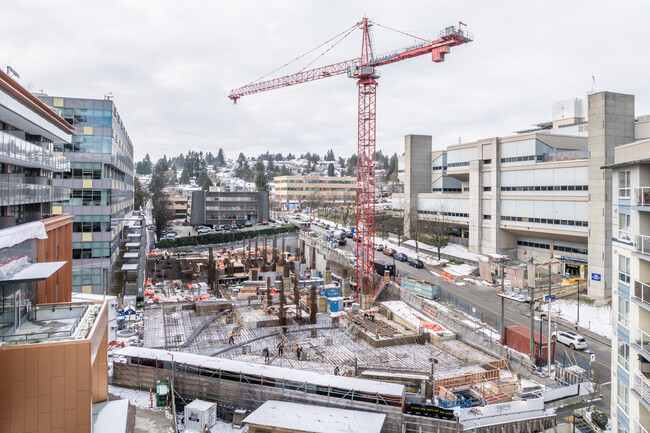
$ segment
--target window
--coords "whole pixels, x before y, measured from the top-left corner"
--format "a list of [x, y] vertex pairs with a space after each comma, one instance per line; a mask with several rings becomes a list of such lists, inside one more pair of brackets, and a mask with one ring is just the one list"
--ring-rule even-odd
[[629, 241], [630, 239], [630, 214], [619, 213], [619, 232], [618, 237], [620, 240], [624, 240]]
[[630, 279], [630, 258], [620, 255], [619, 256], [619, 280], [629, 285]]
[[619, 197], [624, 198], [630, 198], [630, 171], [628, 170], [626, 171], [619, 171], [618, 176], [619, 174]]
[[491, 186], [485, 186], [487, 187], [483, 187], [483, 191], [486, 192], [487, 192], [491, 191]]
[[491, 219], [491, 215], [484, 214], [483, 217], [484, 220], [489, 220]]
[[629, 329], [629, 301], [623, 298], [619, 297], [618, 300], [618, 323], [625, 327]]
[[626, 371], [629, 371], [629, 353], [630, 349], [629, 345], [624, 342], [621, 338], [618, 338], [618, 364], [622, 366]]
[[617, 392], [618, 398], [618, 406], [622, 408], [625, 414], [629, 414], [629, 406], [628, 408], [629, 400], [629, 389], [618, 379], [618, 388]]

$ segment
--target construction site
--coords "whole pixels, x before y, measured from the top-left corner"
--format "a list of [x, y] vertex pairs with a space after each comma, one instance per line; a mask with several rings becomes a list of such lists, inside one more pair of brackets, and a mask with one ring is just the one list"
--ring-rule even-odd
[[[171, 381], [172, 392], [183, 405], [196, 398], [216, 403], [221, 418], [233, 422], [238, 411], [253, 411], [269, 400], [291, 401], [323, 406], [386, 413], [383, 432], [459, 430], [471, 426], [489, 431], [496, 418], [509, 431], [541, 431], [555, 425], [554, 404], [564, 398], [582, 398], [588, 391], [585, 374], [556, 368], [556, 380], [534, 376], [505, 348], [484, 337], [469, 338], [457, 329], [462, 320], [452, 317], [446, 307], [411, 294], [392, 279], [376, 277], [377, 290], [372, 294], [357, 293], [353, 278], [347, 276], [353, 268], [327, 259], [328, 251], [304, 233], [282, 237], [247, 239], [239, 247], [198, 251], [153, 251], [147, 261], [147, 282], [135, 320], [124, 322], [125, 347], [112, 350], [112, 385], [148, 390], [161, 379]], [[481, 419], [476, 408], [488, 414]], [[506, 416], [503, 404], [512, 410]], [[498, 417], [491, 413], [501, 407]]]

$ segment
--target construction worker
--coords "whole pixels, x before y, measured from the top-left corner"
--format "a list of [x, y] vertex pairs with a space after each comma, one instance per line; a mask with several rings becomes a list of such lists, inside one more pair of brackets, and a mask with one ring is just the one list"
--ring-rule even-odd
[[299, 360], [301, 359], [302, 349], [298, 343], [296, 345], [296, 351], [297, 359]]
[[283, 354], [284, 344], [285, 343], [281, 342], [277, 345], [278, 352], [278, 356], [282, 356]]
[[334, 370], [334, 375], [337, 375], [338, 376], [340, 372], [340, 370], [338, 366], [336, 366]]
[[229, 344], [235, 345], [234, 344], [234, 331], [231, 331], [229, 338]]
[[270, 355], [268, 347], [265, 347], [262, 352], [263, 352], [265, 358], [265, 362], [269, 363], [269, 359]]

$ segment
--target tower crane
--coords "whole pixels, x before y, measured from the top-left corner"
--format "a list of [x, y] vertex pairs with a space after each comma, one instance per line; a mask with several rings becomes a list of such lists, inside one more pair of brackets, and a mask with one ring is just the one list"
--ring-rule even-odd
[[358, 152], [356, 192], [356, 230], [357, 238], [356, 261], [356, 294], [358, 298], [360, 289], [362, 294], [371, 294], [374, 290], [374, 264], [375, 206], [375, 154], [376, 132], [376, 96], [377, 80], [380, 76], [377, 68], [382, 66], [431, 53], [433, 63], [443, 62], [451, 47], [464, 44], [473, 40], [473, 36], [461, 27], [466, 25], [460, 21], [458, 27], [450, 26], [440, 32], [437, 39], [432, 41], [421, 39], [421, 43], [396, 50], [386, 55], [375, 57], [371, 35], [369, 28], [374, 25], [380, 25], [365, 18], [352, 26], [343, 37], [347, 37], [355, 28], [362, 29], [362, 45], [360, 57], [308, 70], [302, 70], [297, 73], [265, 81], [260, 81], [232, 90], [228, 97], [235, 103], [243, 96], [345, 74], [357, 81], [358, 93]]

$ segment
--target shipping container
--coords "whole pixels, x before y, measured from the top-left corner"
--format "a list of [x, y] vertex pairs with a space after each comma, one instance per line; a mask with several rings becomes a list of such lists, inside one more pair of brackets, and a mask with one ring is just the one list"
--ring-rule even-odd
[[216, 403], [207, 402], [198, 399], [193, 401], [184, 408], [184, 424], [187, 432], [191, 432], [202, 433], [206, 425], [210, 428], [217, 422], [216, 407]]
[[[518, 325], [514, 325], [505, 327], [505, 333], [504, 344], [517, 351], [530, 356], [530, 330], [524, 326]], [[539, 332], [534, 332], [534, 339], [535, 344], [534, 348], [535, 352], [534, 357], [538, 365], [546, 365], [547, 361], [547, 344], [548, 340], [546, 336], [540, 339], [540, 335]], [[551, 341], [551, 363], [554, 363], [555, 349], [555, 341]]]
[[396, 272], [395, 265], [379, 261], [375, 261], [374, 268], [375, 266], [375, 272], [382, 277], [384, 277], [386, 272], [388, 272], [389, 277], [394, 277]]

